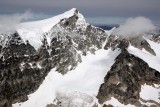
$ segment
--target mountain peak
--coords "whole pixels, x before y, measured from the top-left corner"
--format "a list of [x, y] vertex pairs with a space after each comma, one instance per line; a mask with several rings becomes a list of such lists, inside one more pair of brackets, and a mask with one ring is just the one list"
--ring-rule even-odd
[[69, 10], [64, 13], [74, 13], [72, 14], [77, 13], [79, 12], [77, 8], [73, 8]]
[[75, 22], [79, 25], [83, 25], [86, 24], [85, 18], [83, 16], [76, 8], [73, 8], [63, 13], [56, 16], [52, 17], [51, 18], [37, 21], [23, 23], [21, 24], [17, 27], [17, 31], [23, 40], [24, 42], [28, 40], [31, 45], [34, 46], [35, 49], [37, 49], [42, 45], [41, 40], [43, 38], [43, 34], [50, 31], [52, 27], [53, 27], [59, 23], [64, 19], [68, 19], [73, 16], [76, 15], [77, 19], [77, 22]]
[[[84, 16], [80, 13], [77, 8], [73, 8], [61, 14], [62, 15], [65, 17], [61, 19], [64, 19], [64, 18], [69, 18], [73, 16], [76, 15], [76, 17], [78, 18], [78, 22], [80, 22], [81, 24], [83, 23], [86, 23]], [[81, 22], [83, 22], [81, 23]]]

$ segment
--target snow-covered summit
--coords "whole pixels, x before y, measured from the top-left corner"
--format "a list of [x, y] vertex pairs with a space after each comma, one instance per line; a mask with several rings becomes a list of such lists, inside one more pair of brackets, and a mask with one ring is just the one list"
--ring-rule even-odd
[[85, 20], [82, 14], [78, 12], [79, 11], [75, 8], [74, 8], [70, 9], [70, 10], [56, 16], [52, 17], [51, 18], [37, 21], [29, 22], [21, 23], [20, 26], [19, 24], [17, 28], [19, 29], [17, 30], [22, 29], [30, 29], [28, 30], [37, 29], [42, 30], [42, 32], [46, 32], [50, 30], [53, 26], [60, 22], [60, 20], [65, 19], [63, 18], [68, 18], [72, 16], [77, 12], [80, 19], [81, 17], [81, 20]]
[[[129, 107], [136, 106], [140, 107], [145, 106], [155, 106], [160, 107], [158, 96], [160, 84], [160, 69], [159, 65], [160, 61], [160, 57], [159, 50], [160, 50], [159, 37], [153, 35], [149, 38], [145, 37], [125, 38], [121, 38], [121, 36], [113, 34], [115, 27], [110, 31], [106, 31], [100, 28], [93, 26], [86, 22], [83, 16], [74, 8], [62, 14], [49, 19], [38, 21], [23, 23], [17, 26], [17, 32], [13, 32], [13, 34], [0, 35], [0, 94], [0, 107], [11, 107], [13, 103], [13, 107], [91, 107], [104, 107], [108, 106]], [[144, 93], [154, 92], [154, 97]], [[142, 88], [145, 87], [145, 90]]]
[[24, 43], [27, 39], [31, 45], [34, 46], [35, 49], [37, 49], [42, 45], [42, 41], [41, 43], [43, 36], [43, 34], [47, 32], [53, 27], [57, 24], [63, 19], [66, 19], [71, 17], [76, 14], [76, 15], [78, 18], [77, 22], [78, 24], [82, 24], [86, 23], [86, 22], [83, 16], [76, 8], [72, 8], [72, 9], [61, 14], [48, 19], [46, 19], [38, 21], [29, 22], [21, 23], [21, 24], [17, 26], [17, 31], [21, 37], [24, 41]]

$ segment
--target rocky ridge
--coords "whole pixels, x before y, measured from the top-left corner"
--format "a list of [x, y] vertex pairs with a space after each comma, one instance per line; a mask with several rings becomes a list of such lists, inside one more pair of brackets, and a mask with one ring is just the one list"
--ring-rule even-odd
[[[131, 54], [125, 49], [123, 49], [120, 54], [119, 54], [115, 60], [115, 62], [112, 66], [110, 70], [107, 74], [104, 80], [104, 82], [101, 86], [98, 94], [97, 97], [98, 98], [100, 103], [103, 103], [108, 100], [112, 97], [115, 97], [120, 102], [125, 105], [130, 104], [140, 107], [140, 106], [144, 106], [140, 101], [142, 100], [139, 93], [141, 92], [141, 85], [147, 84], [148, 85], [154, 86], [154, 84], [160, 84], [160, 73], [157, 71], [149, 67], [148, 64], [141, 59]], [[160, 102], [156, 102], [152, 105], [160, 106]]]
[[[5, 107], [11, 107], [13, 103], [25, 101], [29, 98], [27, 95], [34, 92], [40, 85], [48, 73], [52, 68], [56, 68], [57, 71], [64, 74], [69, 70], [74, 69], [77, 65], [77, 64], [81, 62], [81, 55], [86, 55], [88, 51], [94, 53], [94, 51], [101, 48], [102, 46], [101, 42], [103, 42], [107, 35], [104, 30], [92, 26], [86, 23], [83, 23], [84, 25], [77, 23], [79, 17], [77, 16], [80, 14], [76, 9], [73, 14], [68, 19], [63, 19], [51, 29], [48, 33], [44, 33], [41, 46], [37, 51], [28, 41], [24, 41], [21, 37], [18, 32], [16, 32], [5, 37], [1, 34], [1, 38], [4, 38], [5, 42], [1, 42], [0, 48], [1, 53], [0, 62], [0, 82], [1, 80], [0, 88], [1, 86], [0, 93], [0, 106]], [[48, 35], [51, 40], [49, 44], [47, 40]]]
[[[11, 107], [13, 103], [22, 102], [28, 99], [27, 95], [32, 93], [36, 91], [43, 81], [48, 73], [52, 68], [56, 68], [56, 71], [60, 73], [65, 75], [69, 71], [76, 68], [77, 65], [82, 61], [81, 57], [89, 53], [93, 53], [97, 50], [102, 48], [107, 49], [112, 48], [113, 52], [117, 48], [121, 50], [120, 55], [116, 58], [114, 63], [111, 69], [107, 74], [104, 81], [105, 83], [101, 85], [97, 98], [99, 99], [99, 103], [102, 103], [110, 99], [111, 95], [117, 99], [124, 104], [132, 104], [140, 106], [141, 104], [139, 100], [140, 99], [139, 95], [140, 89], [142, 84], [150, 84], [148, 85], [160, 84], [160, 73], [157, 71], [151, 68], [141, 59], [127, 52], [127, 46], [131, 45], [142, 50], [143, 49], [154, 55], [157, 55], [147, 41], [143, 38], [122, 38], [118, 36], [114, 35], [110, 35], [104, 30], [100, 28], [95, 27], [87, 23], [83, 17], [76, 8], [73, 13], [70, 17], [62, 19], [47, 32], [43, 33], [41, 41], [42, 45], [36, 50], [27, 39], [25, 42], [21, 35], [17, 32], [9, 34], [4, 34], [0, 35], [0, 94], [0, 106], [5, 107]], [[154, 102], [155, 105], [159, 106], [159, 102]], [[153, 38], [154, 42], [158, 40]]]

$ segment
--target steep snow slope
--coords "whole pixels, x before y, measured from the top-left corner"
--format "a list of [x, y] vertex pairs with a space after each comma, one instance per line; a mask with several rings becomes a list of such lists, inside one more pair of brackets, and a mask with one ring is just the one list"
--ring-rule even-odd
[[[114, 60], [119, 53], [121, 53], [117, 50], [113, 51], [109, 50], [103, 50], [101, 49], [94, 54], [96, 55], [91, 54], [82, 57], [82, 63], [80, 63], [76, 69], [68, 72], [67, 74], [63, 75], [57, 72], [56, 73], [54, 69], [53, 68], [43, 82], [42, 84], [36, 92], [30, 95], [29, 96], [29, 100], [23, 103], [21, 103], [13, 104], [13, 107], [44, 107], [48, 104], [53, 103], [53, 101], [56, 97], [56, 92], [67, 92], [67, 90], [71, 91], [70, 93], [77, 91], [81, 93], [86, 93], [94, 98], [95, 98], [98, 92], [100, 86], [103, 81], [104, 77], [111, 66], [114, 62]], [[87, 107], [87, 105], [83, 106], [86, 107]]]
[[128, 49], [129, 52], [134, 55], [142, 59], [149, 64], [149, 66], [160, 72], [160, 65], [159, 67], [160, 61], [160, 53], [159, 55], [160, 51], [159, 53], [160, 48], [160, 44], [155, 43], [147, 39], [146, 39], [149, 43], [156, 53], [156, 56], [153, 55], [148, 52], [147, 51], [143, 49], [141, 50], [130, 45]]
[[[17, 26], [17, 30], [19, 34], [24, 41], [25, 43], [27, 39], [31, 45], [34, 46], [35, 49], [38, 49], [42, 44], [43, 34], [47, 32], [54, 26], [59, 23], [62, 19], [68, 18], [74, 15], [77, 10], [76, 8], [72, 8], [72, 9], [64, 13], [51, 18], [39, 21], [29, 22], [23, 23]], [[77, 23], [82, 25], [83, 23], [87, 23], [86, 22], [82, 14], [78, 13], [78, 19]], [[48, 38], [50, 38], [49, 36]]]
[[160, 44], [152, 41], [146, 38], [145, 38], [150, 45], [152, 47], [156, 54], [156, 57], [160, 58]]

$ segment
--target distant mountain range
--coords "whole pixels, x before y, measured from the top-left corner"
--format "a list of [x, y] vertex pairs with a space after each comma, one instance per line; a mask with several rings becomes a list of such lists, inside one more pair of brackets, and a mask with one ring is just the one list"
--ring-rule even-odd
[[101, 28], [105, 30], [110, 30], [114, 27], [119, 27], [119, 25], [118, 24], [115, 24], [111, 25], [94, 25]]

